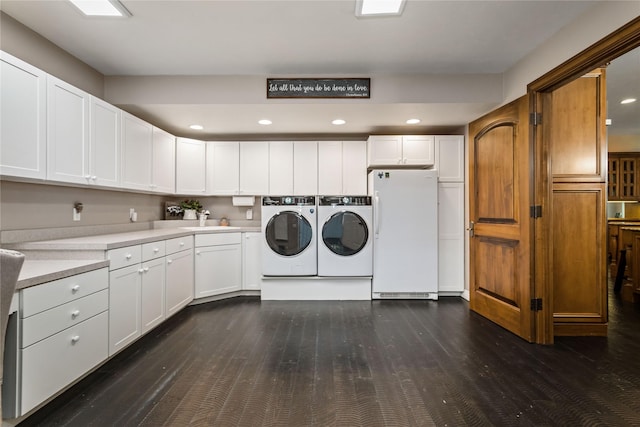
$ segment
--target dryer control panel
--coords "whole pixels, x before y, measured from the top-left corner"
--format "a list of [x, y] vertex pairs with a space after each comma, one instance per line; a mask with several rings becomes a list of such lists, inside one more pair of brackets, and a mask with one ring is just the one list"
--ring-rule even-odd
[[316, 206], [316, 200], [315, 196], [276, 196], [278, 197], [270, 196], [265, 196], [262, 200], [262, 205], [265, 206]]
[[371, 206], [371, 196], [321, 196], [319, 201], [319, 205], [322, 206]]

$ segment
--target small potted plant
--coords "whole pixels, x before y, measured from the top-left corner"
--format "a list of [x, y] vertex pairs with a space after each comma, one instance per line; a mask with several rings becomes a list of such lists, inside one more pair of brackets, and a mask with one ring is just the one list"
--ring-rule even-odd
[[180, 205], [184, 212], [183, 219], [188, 220], [192, 219], [194, 220], [198, 219], [197, 213], [201, 211], [203, 207], [199, 201], [195, 199], [188, 199], [181, 202]]

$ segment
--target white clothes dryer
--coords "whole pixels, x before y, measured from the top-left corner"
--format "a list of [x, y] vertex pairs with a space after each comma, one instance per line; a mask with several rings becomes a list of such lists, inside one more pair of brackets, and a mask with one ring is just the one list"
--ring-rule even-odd
[[373, 268], [372, 216], [371, 196], [321, 196], [319, 200], [318, 213], [318, 226], [320, 230], [318, 240], [318, 276], [340, 276], [344, 277], [359, 276], [371, 276]]
[[264, 236], [263, 245], [262, 271], [264, 276], [317, 276], [317, 247], [316, 243], [317, 209], [315, 196], [285, 196], [281, 197], [262, 197], [262, 228]]

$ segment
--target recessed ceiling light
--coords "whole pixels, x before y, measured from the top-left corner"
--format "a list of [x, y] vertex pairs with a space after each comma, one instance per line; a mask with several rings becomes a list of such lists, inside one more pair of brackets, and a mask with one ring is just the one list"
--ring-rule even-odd
[[267, 119], [262, 119], [257, 122], [261, 125], [271, 125], [272, 123], [272, 121]]
[[197, 124], [193, 124], [188, 127], [194, 130], [202, 130], [205, 128], [201, 125]]
[[345, 120], [341, 119], [336, 119], [331, 122], [334, 125], [343, 125], [347, 122]]
[[133, 15], [117, 0], [68, 0], [73, 4], [84, 14], [87, 16], [122, 17], [129, 17]]
[[421, 120], [419, 119], [408, 119], [407, 121], [406, 119], [406, 124], [417, 124], [421, 122]]
[[629, 104], [637, 101], [636, 100], [635, 98], [628, 98], [623, 100], [619, 103], [624, 104]]
[[365, 16], [387, 16], [400, 15], [402, 12], [405, 4], [405, 0], [356, 0], [356, 16], [360, 17]]

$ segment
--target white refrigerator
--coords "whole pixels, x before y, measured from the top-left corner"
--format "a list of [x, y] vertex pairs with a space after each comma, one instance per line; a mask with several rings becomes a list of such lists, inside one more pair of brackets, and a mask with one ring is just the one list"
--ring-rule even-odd
[[387, 170], [372, 170], [369, 178], [373, 207], [373, 264], [372, 299], [394, 298], [412, 298], [437, 299], [438, 283], [438, 229], [437, 170], [409, 170], [389, 169]]

